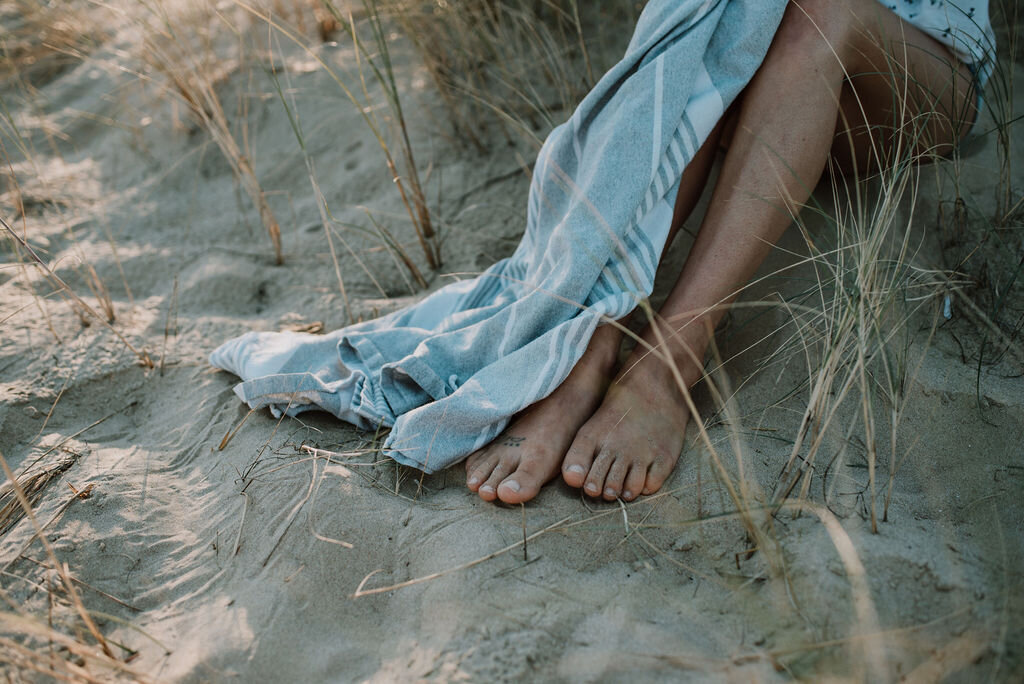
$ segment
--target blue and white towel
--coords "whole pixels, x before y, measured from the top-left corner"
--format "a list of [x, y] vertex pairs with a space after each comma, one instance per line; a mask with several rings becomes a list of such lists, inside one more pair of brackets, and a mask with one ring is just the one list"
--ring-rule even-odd
[[451, 284], [405, 310], [321, 336], [292, 333], [250, 333], [225, 343], [211, 355], [211, 363], [243, 378], [234, 392], [253, 408], [268, 406], [278, 415], [320, 408], [362, 428], [392, 427], [383, 449], [398, 462], [431, 472], [453, 465], [498, 436], [513, 415], [550, 394], [564, 380], [583, 353], [599, 322], [623, 317], [651, 292], [655, 272], [671, 221], [672, 205], [682, 171], [762, 62], [787, 5], [787, 0], [651, 0], [645, 7], [624, 59], [605, 75], [567, 122], [553, 131], [539, 153], [530, 190], [526, 233], [515, 253], [476, 278]]

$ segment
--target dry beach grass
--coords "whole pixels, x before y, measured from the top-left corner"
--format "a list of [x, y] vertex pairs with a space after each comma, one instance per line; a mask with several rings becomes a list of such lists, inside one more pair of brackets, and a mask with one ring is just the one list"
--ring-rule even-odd
[[[316, 414], [282, 420], [243, 408], [231, 393], [232, 378], [209, 371], [205, 356], [221, 340], [250, 329], [329, 329], [384, 313], [511, 253], [523, 228], [530, 163], [541, 140], [622, 50], [636, 4], [514, 0], [325, 2], [270, 0], [117, 2], [2, 0], [0, 9], [0, 452], [6, 480], [0, 491], [0, 659], [10, 680], [141, 681], [476, 679], [658, 680], [662, 679], [1012, 681], [1024, 674], [1022, 539], [1024, 198], [1020, 179], [1021, 9], [998, 1], [1002, 62], [991, 84], [976, 149], [920, 167], [909, 155], [916, 132], [874, 178], [824, 184], [731, 313], [690, 403], [694, 416], [682, 461], [664, 491], [631, 504], [593, 502], [556, 483], [521, 510], [485, 504], [465, 489], [461, 471], [428, 476], [397, 466], [379, 451], [381, 440]], [[666, 259], [677, 268], [692, 240], [683, 234]]]

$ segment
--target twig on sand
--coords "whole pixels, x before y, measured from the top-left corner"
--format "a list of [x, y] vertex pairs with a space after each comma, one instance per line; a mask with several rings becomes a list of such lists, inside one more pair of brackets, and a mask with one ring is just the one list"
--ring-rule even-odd
[[251, 409], [235, 427], [227, 432], [222, 439], [217, 448], [218, 451], [223, 451], [249, 418], [257, 409]]
[[[72, 581], [118, 604], [135, 612], [141, 612], [141, 609], [126, 602], [75, 577], [71, 577]], [[20, 555], [21, 558], [42, 567], [47, 567], [44, 563], [27, 555]]]
[[[59, 658], [43, 659], [34, 651], [12, 639], [0, 637], [0, 646], [19, 653], [26, 658], [18, 664], [50, 676], [55, 679], [73, 682], [111, 682], [111, 676], [93, 673], [86, 667], [90, 662], [102, 664], [114, 671], [129, 676], [131, 681], [150, 682], [154, 680], [117, 658], [106, 655], [77, 639], [29, 617], [12, 613], [0, 612], [0, 623], [6, 632], [15, 632], [41, 639], [45, 639], [83, 660], [84, 664], [78, 665], [71, 659]], [[109, 620], [114, 616], [102, 616]], [[56, 669], [56, 665], [60, 667], [63, 671]]]
[[313, 473], [311, 477], [310, 485], [305, 495], [293, 508], [288, 517], [287, 522], [270, 551], [264, 559], [261, 566], [265, 567], [287, 533], [301, 508], [308, 502], [312, 495], [317, 479], [317, 467], [315, 459], [313, 462]]
[[51, 518], [44, 524], [24, 543], [19, 551], [5, 564], [0, 568], [0, 572], [5, 572], [19, 559], [44, 531], [60, 518], [69, 506], [78, 498], [77, 495], [72, 495], [65, 503], [61, 505]]
[[25, 249], [33, 259], [53, 281], [89, 314], [98, 320], [106, 327], [131, 351], [138, 357], [141, 364], [146, 368], [153, 368], [154, 364], [145, 349], [140, 350], [135, 348], [108, 320], [97, 312], [76, 294], [52, 269], [48, 267], [25, 240], [14, 231], [7, 221], [0, 217], [0, 223], [19, 245]]
[[842, 563], [852, 591], [855, 616], [860, 625], [861, 632], [857, 637], [862, 638], [863, 660], [867, 667], [869, 678], [876, 681], [884, 678], [887, 645], [879, 636], [882, 632], [868, 583], [866, 570], [849, 535], [832, 512], [825, 507], [802, 501], [785, 503], [787, 507], [800, 508], [816, 515], [828, 534]]
[[249, 495], [244, 491], [240, 492], [245, 499], [243, 507], [242, 516], [240, 522], [237, 536], [232, 555], [237, 556], [240, 550], [241, 544], [241, 538], [244, 527], [244, 524], [249, 502]]
[[22, 470], [22, 474], [52, 452], [62, 447], [68, 442], [76, 438], [96, 426], [104, 422], [118, 413], [120, 411], [115, 411], [83, 428], [77, 432], [65, 438], [58, 443], [49, 448], [29, 464]]
[[[815, 650], [820, 650], [850, 644], [868, 639], [892, 638], [898, 635], [922, 631], [970, 612], [970, 607], [964, 607], [925, 622], [909, 626], [876, 631], [869, 634], [856, 634], [846, 637], [811, 643], [777, 648], [767, 652], [772, 658], [779, 658]], [[907, 676], [901, 681], [911, 681], [917, 679]], [[926, 665], [933, 661], [924, 661]], [[933, 678], [925, 681], [935, 681]], [[970, 633], [964, 636], [970, 637]]]
[[[14, 492], [35, 529], [36, 535], [42, 543], [54, 570], [59, 574], [67, 594], [86, 627], [93, 636], [105, 655], [112, 660], [116, 660], [109, 646], [82, 602], [70, 578], [70, 572], [67, 564], [59, 562], [52, 548], [43, 534], [43, 529], [39, 524], [33, 512], [30, 504], [5, 458], [0, 453], [0, 465], [5, 475], [11, 482]], [[76, 494], [71, 501], [78, 499]], [[61, 508], [66, 508], [67, 504]]]
[[694, 596], [701, 580], [706, 580], [714, 584], [725, 591], [729, 591], [730, 587], [721, 579], [712, 575], [704, 573], [692, 566], [682, 562], [668, 554], [665, 550], [659, 547], [650, 540], [639, 531], [635, 529], [634, 531], [637, 537], [653, 551], [660, 556], [693, 576], [698, 578], [698, 583], [695, 589]]
[[176, 274], [173, 281], [172, 295], [169, 302], [165, 321], [164, 332], [159, 365], [159, 373], [163, 377], [167, 352], [168, 339], [172, 334], [176, 337], [178, 333], [177, 314], [178, 278]]
[[[313, 480], [316, 484], [312, 492], [312, 502], [309, 507], [314, 510], [316, 498], [319, 492], [320, 485], [326, 476], [332, 462], [329, 456], [325, 458], [314, 456], [313, 461]], [[317, 540], [327, 543], [333, 544], [348, 549], [353, 549], [354, 545], [349, 542], [324, 535], [317, 531], [312, 509], [307, 518], [310, 532]], [[351, 477], [353, 471], [342, 465], [335, 465], [343, 477]], [[321, 459], [326, 461], [318, 479], [316, 473], [316, 462]]]
[[65, 379], [44, 420], [42, 425], [39, 430], [30, 442], [36, 442], [45, 430], [70, 381], [74, 376], [74, 371], [72, 370]]
[[620, 497], [616, 499], [621, 509], [623, 518], [624, 530], [625, 535], [629, 537], [630, 531], [628, 513], [624, 503]]
[[527, 541], [528, 541], [526, 529], [526, 514], [525, 503], [521, 503], [522, 518], [523, 552], [523, 558], [524, 562], [528, 562], [528, 554]]
[[[31, 472], [23, 472], [18, 483], [30, 503], [34, 506], [42, 497], [44, 492], [51, 482], [58, 478], [74, 465], [80, 455], [72, 452]], [[13, 488], [10, 483], [6, 482], [0, 485], [0, 536], [12, 528], [24, 517], [24, 511], [21, 507], [19, 500], [13, 495]]]
[[568, 522], [573, 516], [568, 516], [515, 543], [475, 560], [456, 567], [396, 584], [372, 589], [364, 590], [366, 583], [375, 575], [383, 570], [377, 570], [367, 575], [361, 582], [354, 593], [350, 597], [354, 599], [377, 594], [384, 593], [434, 580], [450, 574], [476, 566], [526, 544], [526, 543], [558, 528]]

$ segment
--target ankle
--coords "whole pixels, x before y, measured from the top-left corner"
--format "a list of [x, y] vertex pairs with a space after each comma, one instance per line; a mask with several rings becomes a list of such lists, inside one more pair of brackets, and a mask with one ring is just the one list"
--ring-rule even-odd
[[692, 387], [703, 377], [704, 371], [703, 362], [707, 344], [682, 344], [678, 340], [669, 343], [655, 351], [638, 347], [623, 366], [623, 370], [643, 378], [644, 382], [650, 383], [655, 386], [662, 385], [677, 388], [680, 379], [684, 382], [687, 388]]
[[616, 364], [623, 334], [615, 324], [606, 323], [599, 326], [589, 342], [584, 358], [589, 364], [604, 371], [610, 370]]

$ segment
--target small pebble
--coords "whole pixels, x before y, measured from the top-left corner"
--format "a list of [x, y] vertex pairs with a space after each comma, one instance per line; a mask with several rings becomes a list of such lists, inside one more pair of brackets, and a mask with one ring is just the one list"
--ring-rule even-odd
[[698, 540], [696, 531], [691, 531], [679, 537], [672, 545], [672, 550], [683, 552], [687, 552], [692, 550], [700, 545]]

